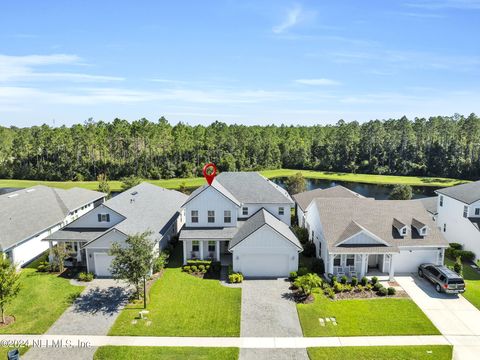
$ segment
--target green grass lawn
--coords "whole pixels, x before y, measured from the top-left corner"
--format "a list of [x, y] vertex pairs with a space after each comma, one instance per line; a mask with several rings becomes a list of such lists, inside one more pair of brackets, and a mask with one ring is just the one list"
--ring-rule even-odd
[[[436, 335], [440, 333], [426, 316], [412, 300], [400, 298], [386, 298], [339, 300], [333, 301], [327, 298], [322, 294], [315, 294], [315, 301], [310, 304], [296, 304], [304, 336], [363, 336], [386, 335]], [[324, 326], [320, 326], [319, 318], [325, 318], [335, 317], [339, 325], [333, 326], [330, 322]]]
[[444, 345], [438, 345], [436, 346], [385, 346], [363, 347], [333, 347], [307, 348], [310, 360], [397, 360], [422, 360], [426, 359], [435, 360], [452, 360], [452, 346]]
[[138, 320], [136, 324], [131, 324], [143, 307], [139, 305], [130, 305], [123, 310], [110, 330], [109, 335], [175, 336], [240, 336], [241, 288], [229, 288], [220, 284], [218, 280], [208, 279], [200, 279], [181, 271], [180, 262], [182, 249], [180, 243], [176, 248], [173, 259], [161, 278], [150, 288], [148, 308], [148, 318], [152, 323], [148, 326], [145, 320]]
[[94, 360], [119, 360], [142, 359], [148, 360], [150, 359], [175, 360], [179, 359], [200, 360], [238, 360], [239, 348], [205, 348], [183, 347], [141, 347], [119, 346], [105, 346], [99, 348], [94, 355]]
[[[478, 273], [467, 264], [464, 264], [463, 269], [463, 274], [466, 285], [466, 291], [462, 295], [476, 307], [480, 310], [480, 274]], [[454, 261], [445, 257], [445, 265], [454, 266]]]
[[[261, 171], [259, 172], [268, 178], [288, 177], [300, 171], [305, 178], [365, 183], [378, 184], [406, 184], [414, 186], [430, 186], [443, 187], [455, 185], [465, 181], [447, 178], [427, 177], [399, 176], [360, 174], [343, 173], [337, 172], [329, 172], [306, 170], [278, 169]], [[83, 181], [79, 182], [65, 181], [48, 181], [0, 179], [0, 187], [25, 188], [40, 184], [53, 187], [65, 188], [80, 187], [95, 190], [98, 188], [98, 182], [94, 181]], [[202, 176], [197, 178], [179, 178], [163, 180], [146, 180], [156, 185], [171, 189], [177, 189], [183, 184], [189, 188], [195, 188], [207, 183]], [[109, 181], [111, 191], [121, 191], [121, 181]]]

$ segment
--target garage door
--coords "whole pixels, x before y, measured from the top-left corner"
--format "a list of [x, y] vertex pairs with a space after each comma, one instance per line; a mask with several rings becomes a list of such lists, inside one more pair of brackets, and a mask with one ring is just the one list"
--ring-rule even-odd
[[241, 256], [241, 267], [243, 275], [247, 277], [289, 277], [289, 256], [284, 254], [268, 254], [264, 255], [256, 254], [246, 254]]
[[417, 272], [418, 266], [423, 263], [437, 263], [437, 258], [438, 250], [412, 250], [411, 252], [408, 250], [403, 250], [398, 254], [394, 254], [394, 269], [396, 274], [404, 272], [405, 273]]
[[101, 253], [96, 253], [94, 254], [95, 262], [95, 273], [97, 276], [104, 277], [110, 277], [111, 275], [109, 268], [111, 264], [113, 257], [108, 255], [109, 254]]

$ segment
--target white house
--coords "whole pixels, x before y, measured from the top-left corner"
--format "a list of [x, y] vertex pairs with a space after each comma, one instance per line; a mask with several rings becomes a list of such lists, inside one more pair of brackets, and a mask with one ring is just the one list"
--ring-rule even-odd
[[476, 259], [480, 259], [480, 181], [478, 181], [441, 189], [436, 191], [438, 195], [436, 223], [448, 241], [462, 244], [465, 250], [469, 250], [475, 253]]
[[291, 210], [294, 204], [288, 193], [282, 188], [255, 172], [224, 172], [217, 176], [211, 185], [205, 185], [194, 191], [185, 203], [186, 222], [178, 238], [183, 242], [184, 264], [189, 259], [212, 259], [227, 264], [232, 263], [234, 271], [241, 272], [248, 277], [283, 277], [298, 269], [298, 254], [303, 248], [290, 228]]
[[431, 215], [425, 209], [421, 202], [411, 201], [378, 200], [363, 198], [317, 198], [311, 202], [307, 209], [306, 223], [311, 230], [311, 237], [317, 248], [317, 256], [324, 260], [326, 273], [361, 277], [365, 275], [379, 275], [384, 274], [393, 279], [395, 273], [409, 273], [417, 271], [418, 264], [427, 263], [444, 264], [444, 249], [449, 245], [435, 225]]
[[27, 189], [18, 190], [0, 196], [0, 250], [14, 263], [18, 266], [25, 265], [48, 249], [48, 244], [42, 240], [96, 207], [104, 201], [105, 194], [98, 192], [79, 188], [65, 189], [52, 188], [38, 185]]
[[100, 277], [111, 277], [110, 268], [112, 257], [108, 253], [114, 241], [123, 245], [128, 236], [150, 231], [152, 239], [159, 245], [155, 248], [159, 251], [165, 247], [172, 236], [176, 235], [183, 224], [184, 218], [181, 207], [187, 196], [177, 191], [169, 190], [144, 182], [112, 198], [59, 231], [47, 237], [45, 241], [50, 243], [50, 247], [55, 242], [64, 242], [70, 250], [72, 255], [71, 261], [72, 265], [86, 266], [88, 271]]

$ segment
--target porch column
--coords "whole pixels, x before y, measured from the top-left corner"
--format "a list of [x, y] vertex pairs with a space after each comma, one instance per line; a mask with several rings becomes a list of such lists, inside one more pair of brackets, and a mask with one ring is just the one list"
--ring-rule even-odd
[[77, 261], [80, 262], [82, 261], [82, 259], [80, 247], [80, 242], [77, 242]]
[[329, 254], [328, 261], [328, 273], [333, 274], [333, 266], [335, 255], [331, 254]]
[[216, 260], [219, 261], [220, 261], [220, 241], [216, 241]]
[[53, 250], [53, 242], [51, 241], [49, 241], [49, 254], [48, 259], [49, 257], [49, 262], [52, 262], [54, 257]]
[[200, 241], [199, 243], [200, 247], [199, 245], [200, 251], [200, 260], [204, 260], [204, 241]]
[[390, 257], [390, 262], [389, 277], [389, 281], [393, 281], [394, 279], [394, 267], [393, 256], [391, 253], [390, 255], [386, 255]]
[[183, 264], [186, 264], [187, 262], [187, 241], [182, 241], [183, 245]]
[[366, 256], [365, 254], [361, 254], [361, 266], [360, 277], [361, 279], [364, 275], [365, 277], [365, 260]]

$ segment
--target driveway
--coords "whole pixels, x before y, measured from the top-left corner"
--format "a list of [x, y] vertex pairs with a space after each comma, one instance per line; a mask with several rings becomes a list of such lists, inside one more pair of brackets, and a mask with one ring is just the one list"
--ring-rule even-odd
[[476, 308], [462, 296], [449, 294], [437, 293], [432, 284], [426, 280], [422, 279], [417, 276], [398, 276], [396, 280], [439, 330], [448, 340], [450, 336], [462, 337], [469, 341], [473, 339], [477, 341], [478, 347], [464, 346], [460, 343], [455, 343], [455, 348], [454, 353], [456, 359], [470, 359], [471, 354], [476, 353], [476, 360], [480, 351], [480, 311]]
[[[121, 310], [127, 302], [129, 293], [125, 284], [111, 279], [96, 279], [87, 285], [86, 289], [82, 293], [74, 302], [50, 328], [45, 334], [60, 335], [106, 335], [116, 319]], [[92, 358], [96, 348], [91, 347], [70, 349], [66, 348], [32, 348], [21, 358], [38, 360], [47, 359], [51, 360], [59, 359], [80, 360]]]
[[[245, 280], [242, 285], [241, 328], [241, 337], [303, 337], [295, 303], [291, 298], [290, 283], [284, 279], [270, 279], [266, 280]], [[240, 351], [240, 360], [284, 359], [301, 360], [308, 360], [306, 349], [242, 349]]]

